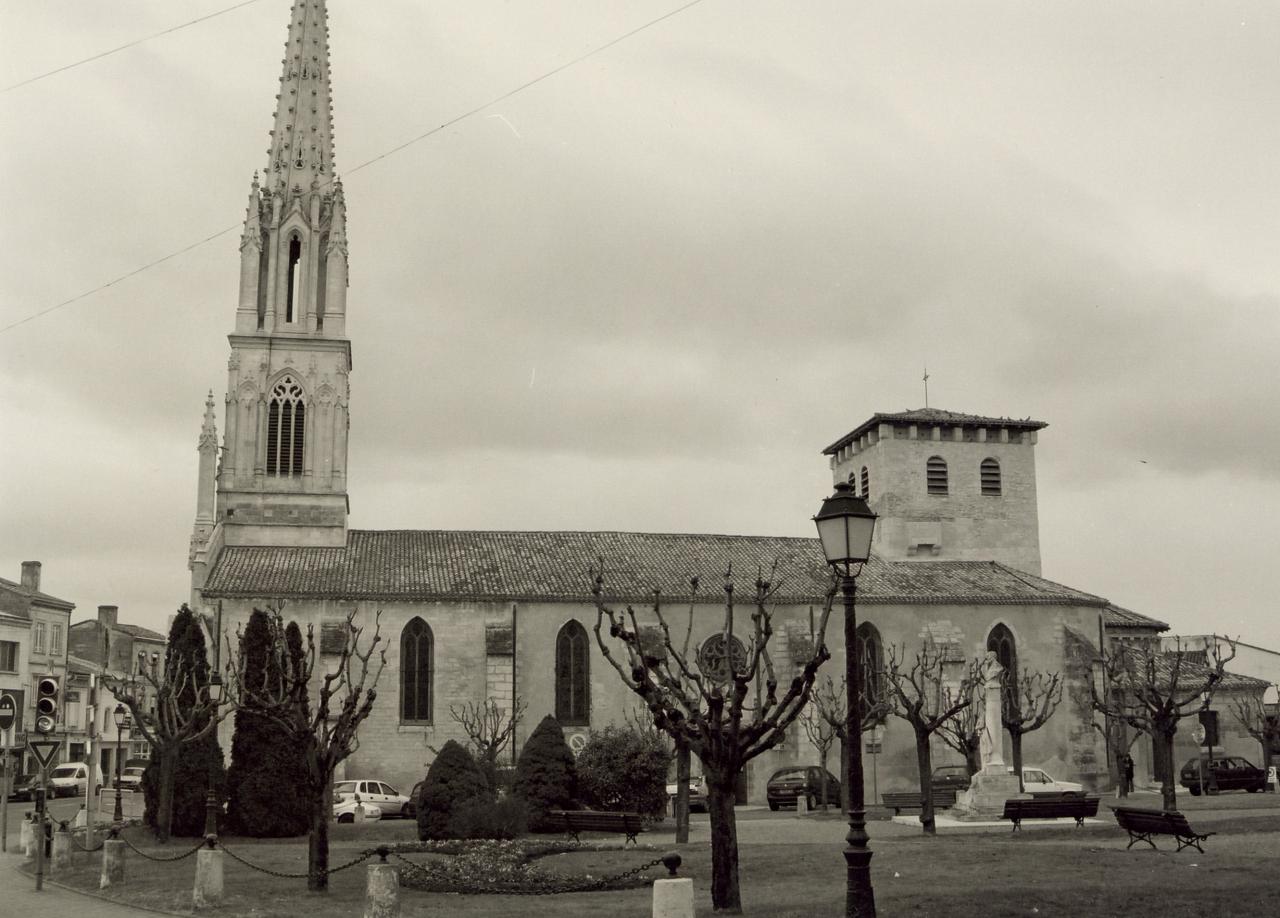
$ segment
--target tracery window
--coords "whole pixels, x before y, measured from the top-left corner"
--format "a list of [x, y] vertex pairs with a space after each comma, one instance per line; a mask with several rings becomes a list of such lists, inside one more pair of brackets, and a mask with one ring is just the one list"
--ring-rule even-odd
[[861, 622], [855, 631], [855, 651], [858, 655], [860, 669], [861, 715], [865, 718], [868, 708], [874, 705], [880, 700], [883, 689], [884, 668], [883, 653], [883, 641], [876, 627], [868, 622]]
[[590, 699], [589, 666], [589, 643], [586, 631], [578, 621], [571, 620], [560, 629], [556, 641], [555, 678], [555, 699], [556, 719], [563, 725], [589, 725]]
[[1002, 685], [1002, 700], [1007, 710], [1012, 710], [1011, 705], [1016, 701], [1017, 675], [1017, 655], [1014, 637], [1009, 628], [1003, 624], [997, 624], [990, 633], [987, 640], [987, 650], [995, 653], [997, 660], [1005, 670], [1001, 675]]
[[699, 648], [697, 656], [697, 664], [703, 675], [712, 680], [721, 683], [728, 682], [734, 672], [743, 672], [747, 667], [747, 655], [745, 646], [736, 636], [728, 635], [727, 642], [725, 633], [717, 633], [706, 639]]
[[305, 407], [302, 388], [291, 376], [285, 375], [273, 388], [268, 406], [266, 471], [271, 475], [299, 476], [303, 473], [305, 430]]
[[402, 632], [400, 646], [401, 668], [401, 721], [406, 722], [430, 723], [432, 719], [433, 669], [434, 642], [431, 629], [421, 617], [414, 617], [406, 625]]

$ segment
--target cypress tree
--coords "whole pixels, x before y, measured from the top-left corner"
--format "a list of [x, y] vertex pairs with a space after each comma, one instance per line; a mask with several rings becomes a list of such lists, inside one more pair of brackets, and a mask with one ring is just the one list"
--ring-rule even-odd
[[454, 740], [449, 740], [429, 767], [417, 804], [417, 817], [420, 840], [452, 838], [457, 836], [453, 818], [454, 809], [465, 802], [490, 799], [491, 793], [485, 775], [468, 750]]
[[[231, 753], [231, 764], [227, 776], [227, 819], [230, 830], [238, 834], [254, 837], [285, 837], [305, 834], [309, 828], [309, 805], [306, 793], [307, 770], [300, 751], [289, 739], [280, 726], [247, 704], [236, 713]], [[241, 648], [245, 683], [258, 686], [268, 679], [279, 680], [280, 674], [270, 658], [271, 640], [268, 616], [260, 610], [254, 610], [244, 631]], [[293, 652], [292, 636], [297, 635], [297, 647], [301, 649], [301, 638], [295, 623], [290, 623], [286, 638]]]
[[[225, 771], [222, 752], [214, 730], [199, 741], [184, 743], [179, 747], [173, 769], [173, 804], [169, 835], [183, 837], [196, 837], [203, 834], [210, 774], [212, 768], [216, 799], [220, 801], [225, 789]], [[203, 631], [194, 613], [185, 605], [179, 609], [170, 628], [165, 661], [166, 672], [172, 671], [175, 661], [182, 660], [183, 671], [192, 675], [179, 696], [179, 705], [195, 706], [198, 689], [208, 683], [210, 673]], [[159, 806], [162, 763], [153, 758], [143, 775], [142, 786], [145, 801], [144, 822], [154, 829], [159, 825]]]
[[515, 793], [524, 800], [527, 808], [529, 827], [534, 830], [558, 828], [547, 823], [546, 814], [549, 809], [576, 809], [577, 779], [575, 758], [564, 738], [562, 727], [554, 717], [547, 715], [539, 724], [525, 744], [516, 765]]

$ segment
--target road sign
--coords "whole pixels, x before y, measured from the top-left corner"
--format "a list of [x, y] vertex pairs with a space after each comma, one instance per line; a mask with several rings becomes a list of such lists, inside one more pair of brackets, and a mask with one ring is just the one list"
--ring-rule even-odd
[[29, 740], [28, 747], [42, 769], [47, 769], [55, 757], [62, 741], [54, 740]]
[[17, 708], [13, 697], [6, 693], [0, 694], [0, 732], [9, 730], [13, 725], [15, 721]]

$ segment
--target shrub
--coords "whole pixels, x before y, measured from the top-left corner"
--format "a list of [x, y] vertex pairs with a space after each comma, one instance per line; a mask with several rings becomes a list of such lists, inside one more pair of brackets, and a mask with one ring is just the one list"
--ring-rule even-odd
[[469, 752], [456, 741], [450, 740], [440, 751], [428, 770], [417, 803], [418, 834], [421, 840], [456, 838], [453, 816], [455, 808], [461, 809], [466, 802], [477, 800], [487, 803], [492, 797], [483, 773]]
[[592, 734], [576, 762], [582, 799], [592, 806], [605, 809], [627, 811], [655, 817], [663, 815], [666, 807], [666, 778], [673, 754], [657, 733], [612, 725]]
[[456, 838], [505, 840], [518, 838], [527, 831], [527, 816], [524, 803], [518, 798], [511, 797], [497, 800], [473, 798], [455, 804], [450, 819], [451, 834]]
[[546, 824], [546, 814], [549, 809], [576, 809], [577, 789], [577, 777], [574, 757], [565, 740], [561, 726], [553, 716], [547, 716], [539, 724], [525, 744], [517, 764], [514, 792], [527, 806], [529, 828], [535, 831], [559, 828]]

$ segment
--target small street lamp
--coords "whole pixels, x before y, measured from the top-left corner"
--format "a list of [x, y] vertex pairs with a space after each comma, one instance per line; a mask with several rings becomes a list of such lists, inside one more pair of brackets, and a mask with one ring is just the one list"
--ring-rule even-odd
[[840, 577], [844, 609], [845, 671], [847, 697], [846, 734], [849, 751], [849, 827], [844, 854], [847, 867], [846, 918], [875, 918], [875, 904], [869, 866], [871, 858], [865, 821], [861, 727], [861, 661], [857, 652], [855, 599], [856, 580], [869, 556], [876, 517], [863, 498], [857, 497], [850, 483], [838, 483], [833, 495], [825, 500], [814, 520], [826, 560]]
[[122, 704], [117, 704], [113, 713], [113, 719], [117, 729], [117, 746], [115, 754], [115, 799], [113, 819], [117, 826], [123, 822], [122, 798], [121, 793], [121, 764], [123, 747], [122, 742], [122, 729], [127, 716], [126, 707]]
[[[209, 767], [206, 803], [206, 818], [204, 833], [210, 848], [215, 847], [217, 835], [217, 815], [218, 803], [215, 785], [216, 779], [216, 760], [211, 755]], [[223, 685], [219, 674], [215, 671], [211, 674], [207, 688], [208, 698], [213, 707], [210, 716], [216, 716], [216, 711], [222, 700]]]

